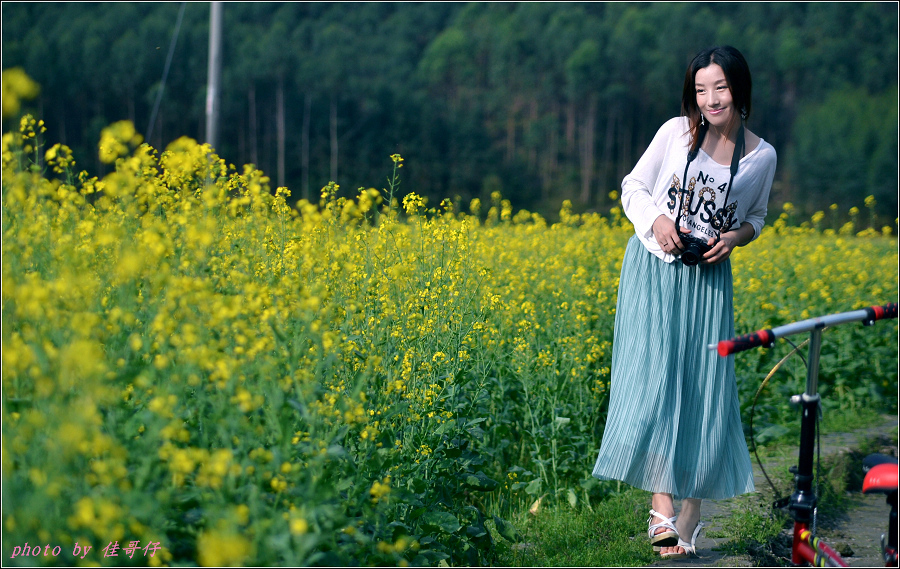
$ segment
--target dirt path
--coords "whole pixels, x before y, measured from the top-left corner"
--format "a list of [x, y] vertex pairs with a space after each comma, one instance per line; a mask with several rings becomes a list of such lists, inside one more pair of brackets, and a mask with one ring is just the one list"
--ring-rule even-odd
[[[752, 456], [757, 493], [727, 500], [703, 502], [701, 519], [706, 523], [697, 540], [697, 557], [688, 559], [657, 561], [652, 567], [698, 566], [709, 567], [745, 567], [783, 565], [789, 564], [790, 531], [785, 530], [775, 542], [757, 550], [734, 554], [716, 549], [727, 543], [727, 539], [714, 537], [738, 508], [770, 508], [773, 494], [754, 457]], [[849, 506], [844, 515], [827, 520], [820, 512], [820, 529], [817, 533], [838, 548], [851, 567], [883, 566], [879, 550], [880, 535], [887, 531], [888, 509], [883, 495], [865, 495], [857, 491], [848, 494]], [[852, 432], [822, 435], [822, 461], [841, 454], [852, 455], [854, 450], [877, 441], [880, 447], [878, 451], [898, 456], [896, 437], [898, 422], [898, 416], [885, 416], [881, 425]], [[788, 466], [796, 461], [795, 457], [775, 460], [764, 459], [764, 466], [770, 478], [781, 480]], [[784, 483], [775, 482], [784, 491], [788, 489]], [[893, 434], [893, 439], [884, 437]], [[856, 461], [847, 462], [856, 465]]]

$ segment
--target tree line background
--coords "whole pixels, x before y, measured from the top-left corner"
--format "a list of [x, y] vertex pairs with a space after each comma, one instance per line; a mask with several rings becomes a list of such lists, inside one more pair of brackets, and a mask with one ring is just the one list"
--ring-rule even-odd
[[[515, 206], [553, 217], [563, 200], [570, 199], [578, 210], [605, 210], [615, 202], [611, 197], [664, 120], [678, 115], [685, 68], [700, 47], [731, 43], [746, 55], [753, 75], [753, 110], [747, 126], [775, 146], [780, 158], [769, 211], [789, 201], [804, 215], [837, 203], [843, 212], [874, 194], [881, 222], [896, 227], [898, 176], [898, 5], [894, 3], [267, 3], [224, 3], [223, 63], [218, 155], [237, 166], [252, 162], [298, 198], [318, 199], [318, 189], [334, 179], [348, 196], [361, 186], [383, 186], [392, 153], [405, 157], [403, 188], [432, 198], [486, 199], [497, 190]], [[81, 168], [103, 174], [96, 147], [101, 129], [116, 120], [130, 119], [158, 150], [182, 134], [204, 140], [210, 3], [187, 3], [156, 120], [149, 124], [182, 3], [2, 3], [2, 68], [21, 67], [43, 87], [31, 109], [48, 124], [47, 140], [70, 145]]]

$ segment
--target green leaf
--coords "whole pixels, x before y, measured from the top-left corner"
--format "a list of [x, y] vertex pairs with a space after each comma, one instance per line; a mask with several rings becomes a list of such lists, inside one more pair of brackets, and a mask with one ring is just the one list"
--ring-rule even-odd
[[542, 485], [542, 481], [540, 476], [529, 483], [526, 489], [526, 493], [533, 496], [537, 496], [541, 491]]
[[345, 448], [339, 445], [332, 445], [326, 450], [327, 455], [337, 457], [342, 457], [349, 456]]
[[516, 543], [522, 541], [522, 536], [518, 530], [509, 522], [496, 516], [493, 516], [496, 528], [501, 537], [512, 543]]
[[573, 489], [569, 488], [567, 494], [567, 498], [569, 503], [572, 508], [575, 508], [577, 505], [577, 497]]
[[483, 439], [485, 433], [484, 430], [477, 426], [467, 427], [467, 430], [471, 436], [478, 440]]
[[468, 526], [466, 530], [467, 535], [475, 545], [479, 549], [487, 551], [490, 550], [493, 545], [493, 539], [491, 535], [484, 526], [482, 523], [478, 525]]
[[311, 555], [306, 561], [310, 566], [340, 566], [341, 562], [340, 558], [333, 552], [318, 552]]
[[435, 434], [443, 434], [452, 429], [456, 427], [456, 420], [451, 419], [439, 425], [435, 431]]
[[600, 481], [592, 476], [585, 479], [580, 482], [580, 486], [585, 490], [589, 492], [600, 485]]
[[422, 518], [423, 524], [427, 527], [440, 529], [446, 533], [452, 534], [459, 530], [461, 526], [457, 518], [452, 514], [448, 512], [433, 511], [429, 511]]
[[432, 550], [424, 550], [419, 552], [415, 559], [413, 561], [413, 566], [429, 566], [438, 564], [445, 559], [449, 558], [449, 554], [440, 551]]
[[480, 491], [493, 491], [499, 484], [498, 482], [488, 477], [482, 472], [476, 472], [478, 473], [466, 475], [464, 481], [467, 486]]
[[395, 521], [388, 524], [388, 527], [391, 528], [392, 534], [392, 539], [396, 541], [400, 536], [410, 535], [410, 528], [406, 525], [399, 521]]
[[771, 425], [755, 436], [757, 443], [764, 444], [788, 433], [788, 429], [780, 425]]

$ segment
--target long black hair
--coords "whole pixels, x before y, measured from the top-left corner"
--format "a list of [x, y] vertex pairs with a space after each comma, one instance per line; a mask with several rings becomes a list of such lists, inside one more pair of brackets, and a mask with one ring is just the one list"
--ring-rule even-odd
[[705, 130], [709, 125], [700, 126], [701, 114], [697, 104], [695, 84], [696, 72], [714, 63], [722, 67], [732, 98], [734, 107], [737, 112], [733, 114], [728, 126], [729, 130], [734, 127], [734, 122], [739, 112], [746, 119], [750, 116], [751, 108], [752, 81], [749, 67], [743, 55], [734, 47], [725, 45], [707, 48], [700, 51], [693, 59], [687, 69], [685, 76], [682, 99], [682, 115], [688, 117], [690, 125], [691, 143], [691, 151], [695, 151], [700, 139], [698, 135], [701, 128]]

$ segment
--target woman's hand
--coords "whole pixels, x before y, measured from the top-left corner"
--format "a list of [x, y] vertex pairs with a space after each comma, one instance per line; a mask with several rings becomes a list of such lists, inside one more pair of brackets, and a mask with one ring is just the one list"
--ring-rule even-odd
[[[657, 217], [652, 226], [652, 231], [657, 242], [665, 253], [669, 253], [675, 255], [680, 255], [683, 250], [683, 245], [676, 231], [674, 222], [665, 215], [661, 215]], [[689, 229], [682, 227], [680, 232], [689, 233]]]
[[733, 251], [737, 246], [737, 238], [733, 232], [729, 232], [721, 235], [720, 239], [717, 244], [715, 238], [710, 238], [707, 244], [713, 248], [703, 255], [702, 263], [712, 265], [720, 263], [728, 259]]
[[738, 229], [721, 234], [720, 239], [717, 244], [715, 238], [710, 238], [707, 244], [713, 248], [703, 256], [702, 262], [706, 264], [718, 264], [728, 259], [733, 251], [739, 246], [743, 246], [749, 243], [753, 239], [754, 233], [753, 226], [744, 221]]

